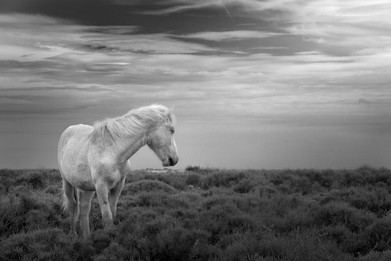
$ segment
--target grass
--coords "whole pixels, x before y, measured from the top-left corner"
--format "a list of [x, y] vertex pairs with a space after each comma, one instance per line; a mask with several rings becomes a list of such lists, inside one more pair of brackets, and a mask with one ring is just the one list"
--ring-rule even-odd
[[96, 198], [93, 199], [90, 217], [92, 232], [91, 237], [85, 241], [69, 235], [69, 216], [61, 211], [61, 179], [57, 170], [0, 170], [0, 260], [196, 260], [301, 260], [356, 260], [360, 261], [375, 260], [391, 260], [391, 173], [389, 169], [365, 166], [352, 170], [223, 170], [190, 166], [181, 172], [153, 173], [146, 171], [131, 171], [118, 204], [118, 211], [114, 227], [108, 230], [102, 229], [99, 205]]

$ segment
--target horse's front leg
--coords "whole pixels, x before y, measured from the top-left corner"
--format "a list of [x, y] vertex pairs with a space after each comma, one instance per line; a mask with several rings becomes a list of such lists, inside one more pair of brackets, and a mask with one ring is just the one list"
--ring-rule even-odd
[[80, 209], [80, 223], [82, 234], [84, 239], [88, 238], [88, 237], [90, 233], [89, 219], [89, 215], [91, 207], [91, 202], [92, 198], [95, 193], [94, 191], [81, 191], [80, 194], [80, 201], [79, 205]]
[[109, 196], [109, 201], [110, 207], [113, 217], [117, 216], [116, 215], [117, 205], [119, 196], [121, 193], [124, 187], [125, 182], [125, 178], [124, 178], [120, 181], [119, 181], [117, 185], [110, 191]]
[[110, 208], [108, 197], [109, 191], [109, 187], [107, 183], [102, 179], [101, 179], [96, 182], [95, 186], [99, 203], [100, 205], [103, 223], [104, 227], [107, 228], [112, 226], [113, 220], [113, 216], [111, 211]]

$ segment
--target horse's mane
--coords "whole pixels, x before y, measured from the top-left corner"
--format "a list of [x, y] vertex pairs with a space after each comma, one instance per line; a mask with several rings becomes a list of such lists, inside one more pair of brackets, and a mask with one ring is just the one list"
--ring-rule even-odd
[[94, 132], [104, 136], [105, 135], [109, 135], [114, 138], [124, 138], [130, 135], [139, 133], [143, 131], [147, 131], [152, 125], [160, 121], [163, 122], [167, 121], [170, 123], [174, 123], [175, 117], [171, 110], [164, 106], [159, 104], [153, 104], [153, 105], [142, 107], [135, 109], [130, 110], [129, 112], [119, 117], [111, 118], [101, 121], [95, 122], [93, 126]]

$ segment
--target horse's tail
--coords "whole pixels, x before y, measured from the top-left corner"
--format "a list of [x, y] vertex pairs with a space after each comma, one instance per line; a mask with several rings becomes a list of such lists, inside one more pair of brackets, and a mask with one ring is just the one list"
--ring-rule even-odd
[[79, 201], [79, 190], [75, 187], [74, 187], [67, 181], [63, 178], [63, 188], [62, 201], [63, 209], [66, 213], [69, 210], [70, 200], [74, 201], [77, 205]]

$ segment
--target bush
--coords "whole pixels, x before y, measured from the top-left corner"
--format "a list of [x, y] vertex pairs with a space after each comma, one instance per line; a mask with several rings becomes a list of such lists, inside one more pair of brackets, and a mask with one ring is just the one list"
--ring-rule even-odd
[[60, 223], [57, 213], [52, 209], [46, 205], [37, 201], [35, 198], [28, 195], [22, 195], [15, 203], [11, 203], [0, 206], [0, 234], [3, 236], [10, 236], [11, 234], [29, 231], [42, 228], [47, 228], [48, 225], [54, 226], [58, 226]]
[[55, 170], [0, 170], [0, 181], [6, 194], [0, 194], [0, 260], [170, 260], [237, 260], [282, 261], [333, 260], [389, 260], [391, 251], [391, 202], [391, 172], [386, 169], [377, 169], [366, 166], [355, 170], [309, 170], [247, 171], [189, 168], [185, 173], [177, 172], [155, 173], [139, 170], [132, 172], [119, 199], [116, 217], [112, 229], [102, 229], [101, 211], [96, 197], [93, 198], [90, 216], [92, 234], [89, 239], [84, 240], [64, 234], [69, 231], [69, 215], [62, 212], [61, 203], [60, 174]]
[[188, 171], [195, 172], [199, 172], [201, 169], [202, 168], [198, 165], [190, 165], [186, 167], [185, 170]]
[[151, 260], [176, 260], [180, 261], [185, 260], [189, 260], [194, 250], [193, 250], [196, 244], [206, 244], [209, 235], [207, 232], [199, 230], [187, 230], [180, 227], [175, 227], [163, 230], [157, 234], [156, 239], [156, 245], [152, 253]]
[[[102, 253], [94, 258], [94, 261], [109, 261], [128, 260], [143, 260], [142, 256], [137, 255], [137, 257], [132, 251], [132, 249], [128, 249], [120, 244], [116, 242], [111, 242], [109, 246], [108, 247], [104, 249], [103, 253]], [[144, 256], [144, 260], [147, 260]], [[133, 257], [131, 258], [128, 257]]]
[[321, 204], [325, 204], [332, 201], [337, 202], [345, 202], [356, 208], [360, 209], [374, 213], [379, 217], [381, 217], [388, 214], [391, 209], [391, 196], [389, 192], [384, 188], [378, 187], [351, 187], [340, 190], [334, 190], [322, 196], [319, 200]]
[[227, 223], [227, 227], [229, 230], [228, 234], [229, 233], [239, 233], [254, 232], [258, 228], [256, 220], [248, 215], [243, 214], [241, 215], [235, 215], [228, 217]]
[[172, 194], [176, 192], [175, 188], [167, 184], [157, 180], [142, 180], [134, 182], [133, 182], [129, 184], [126, 184], [122, 192], [122, 194], [130, 194], [132, 195], [145, 192], [162, 192], [170, 194]]
[[257, 257], [259, 257], [260, 248], [258, 239], [254, 236], [249, 234], [240, 235], [234, 234], [222, 239], [228, 242], [224, 242], [223, 249], [222, 254], [221, 252], [220, 260], [256, 260]]
[[218, 171], [217, 169], [209, 168], [203, 168], [198, 165], [194, 165], [194, 166], [191, 165], [186, 167], [185, 171], [189, 172], [193, 172], [201, 174], [209, 174], [209, 173]]
[[376, 221], [366, 229], [366, 235], [367, 235], [366, 239], [370, 248], [375, 250], [378, 251], [383, 251], [391, 248], [391, 217], [386, 217]]
[[199, 187], [201, 184], [201, 177], [197, 174], [189, 174], [186, 179], [186, 183], [187, 185], [191, 185], [197, 187]]
[[21, 184], [32, 187], [34, 189], [41, 189], [45, 187], [47, 182], [47, 181], [43, 174], [41, 173], [36, 173], [36, 172], [24, 176], [20, 176], [20, 177], [16, 179], [16, 185], [21, 185]]
[[96, 231], [95, 230], [93, 234], [92, 232], [91, 239], [92, 246], [95, 250], [94, 253], [97, 254], [99, 254], [110, 245], [111, 242], [115, 240], [115, 232], [107, 229], [100, 229]]
[[45, 190], [45, 193], [56, 195], [60, 195], [62, 192], [62, 191], [58, 186], [50, 185], [52, 186], [48, 186]]
[[237, 185], [233, 187], [233, 190], [238, 193], [248, 193], [257, 185], [255, 181], [253, 180], [247, 179], [243, 179], [245, 180], [241, 180]]
[[391, 260], [391, 250], [385, 250], [387, 251], [380, 252], [376, 251], [372, 251], [366, 255], [359, 258], [358, 261], [375, 261], [373, 260], [380, 261], [387, 261]]
[[213, 173], [203, 177], [201, 181], [201, 187], [204, 189], [208, 189], [212, 187], [225, 187], [227, 188], [237, 184], [243, 179], [247, 176], [244, 173], [235, 171], [217, 171]]
[[343, 224], [352, 232], [360, 232], [369, 225], [373, 223], [376, 219], [375, 215], [355, 208], [351, 206], [346, 203], [340, 202], [331, 202], [321, 207], [314, 215], [314, 223], [319, 226], [335, 226]]
[[177, 190], [183, 190], [187, 187], [186, 182], [186, 176], [173, 172], [168, 171], [167, 173], [162, 173], [164, 174], [158, 173], [152, 173], [148, 172], [144, 174], [141, 178], [147, 180], [157, 180], [161, 182], [165, 183], [171, 186]]
[[269, 199], [275, 196], [279, 192], [271, 186], [259, 185], [251, 189], [250, 192], [251, 193], [256, 196], [262, 198], [264, 198]]
[[189, 204], [184, 200], [176, 197], [161, 193], [149, 193], [143, 192], [139, 194], [138, 194], [133, 204], [136, 206], [149, 207], [154, 207], [175, 208], [189, 208]]
[[70, 238], [64, 234], [62, 230], [54, 228], [50, 228], [48, 229], [43, 229], [27, 233], [21, 233], [10, 237], [0, 243], [2, 250], [0, 253], [0, 260], [68, 260], [72, 259], [69, 252], [69, 245]]

